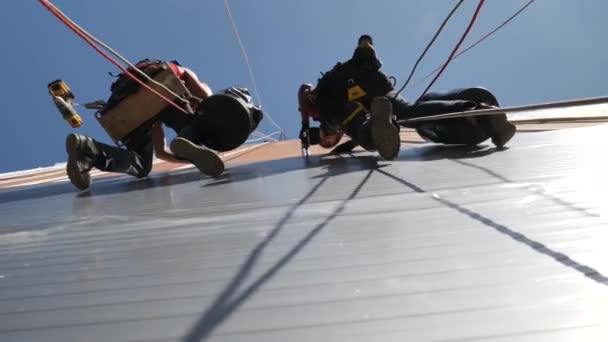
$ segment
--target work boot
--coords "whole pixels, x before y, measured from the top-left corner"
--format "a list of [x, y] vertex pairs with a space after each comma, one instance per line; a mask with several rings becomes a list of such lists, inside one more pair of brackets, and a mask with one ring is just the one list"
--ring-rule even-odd
[[400, 149], [400, 142], [399, 129], [393, 122], [392, 105], [390, 101], [387, 97], [377, 97], [373, 99], [371, 106], [371, 134], [374, 145], [381, 157], [385, 160], [392, 160], [397, 157]]
[[480, 117], [479, 116], [478, 121], [483, 128], [490, 137], [493, 143], [497, 148], [502, 149], [511, 139], [514, 135], [516, 131], [516, 126], [509, 122], [505, 114], [501, 114], [497, 115], [491, 115]]
[[67, 136], [66, 141], [66, 149], [68, 156], [68, 161], [66, 167], [67, 174], [72, 184], [80, 190], [85, 190], [89, 188], [91, 183], [90, 171], [94, 165], [96, 159], [99, 154], [99, 152], [92, 139], [84, 135], [72, 133]]
[[217, 154], [207, 149], [197, 145], [185, 138], [181, 137], [177, 137], [171, 142], [170, 147], [171, 151], [178, 157], [192, 162], [202, 173], [215, 178], [219, 176], [224, 170], [224, 164]]

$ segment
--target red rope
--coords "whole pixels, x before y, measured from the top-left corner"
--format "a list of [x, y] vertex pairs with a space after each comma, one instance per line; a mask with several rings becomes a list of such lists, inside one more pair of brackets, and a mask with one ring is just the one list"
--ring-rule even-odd
[[[508, 24], [518, 16], [531, 5], [537, 0], [531, 0], [527, 2], [527, 3], [511, 16], [494, 29], [463, 50], [457, 53], [452, 59], [452, 61], [474, 48], [493, 35]], [[428, 79], [440, 70], [441, 66], [439, 66], [420, 80], [415, 83], [418, 84]]]
[[424, 91], [417, 101], [417, 102], [425, 95], [447, 67], [462, 44], [466, 38], [472, 28], [485, 1], [486, 0], [480, 0], [475, 11], [473, 16], [470, 21], [468, 26], [455, 47], [447, 60], [443, 65], [440, 70], [436, 75], [431, 82]]
[[149, 86], [132, 74], [125, 68], [102, 50], [88, 37], [83, 33], [72, 23], [60, 13], [55, 10], [48, 0], [39, 0], [40, 3], [46, 8], [56, 17], [69, 28], [80, 37], [88, 43], [88, 44], [105, 58], [117, 67], [124, 73], [129, 77], [138, 83], [142, 86], [162, 99], [170, 105], [187, 114], [187, 111], [172, 101]]

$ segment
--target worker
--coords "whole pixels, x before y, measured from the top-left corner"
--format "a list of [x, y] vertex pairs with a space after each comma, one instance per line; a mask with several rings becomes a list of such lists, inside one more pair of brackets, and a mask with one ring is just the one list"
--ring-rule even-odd
[[[214, 151], [225, 151], [238, 147], [262, 120], [263, 114], [259, 107], [255, 106], [246, 88], [231, 87], [215, 95], [207, 84], [199, 80], [194, 72], [175, 61], [165, 62], [193, 96], [189, 103], [181, 105], [193, 112], [185, 112], [168, 105], [158, 114], [152, 122], [140, 126], [123, 141], [124, 148], [102, 143], [82, 134], [72, 133], [66, 137], [66, 147], [68, 159], [66, 168], [68, 176], [73, 185], [81, 190], [89, 189], [91, 183], [90, 170], [96, 168], [102, 171], [124, 173], [140, 178], [148, 175], [151, 171], [154, 153], [161, 160], [177, 163], [192, 163], [204, 174], [217, 178], [224, 170], [224, 163]], [[140, 86], [122, 74], [112, 86], [112, 93], [106, 107], [114, 105], [125, 97], [125, 93], [132, 92]], [[135, 65], [144, 72], [163, 61], [146, 59]], [[175, 131], [177, 135], [167, 147], [163, 125]], [[245, 120], [230, 120], [239, 114]]]
[[[376, 55], [372, 39], [369, 35], [364, 35], [359, 38], [358, 45], [351, 59], [343, 63], [338, 63], [332, 70], [322, 75], [315, 88], [310, 84], [302, 84], [298, 90], [298, 101], [303, 127], [299, 134], [304, 146], [308, 144], [318, 144], [325, 148], [333, 148], [346, 133], [351, 139], [333, 151], [338, 152], [348, 152], [358, 145], [369, 151], [377, 151], [384, 160], [391, 160], [396, 158], [400, 149], [399, 125], [416, 129], [423, 138], [435, 142], [447, 144], [477, 144], [489, 138], [501, 149], [515, 133], [515, 127], [508, 122], [505, 115], [485, 116], [406, 124], [404, 120], [416, 117], [495, 107], [499, 105], [493, 95], [483, 88], [472, 88], [443, 94], [429, 93], [412, 105], [396, 94], [390, 78], [380, 70], [382, 64]], [[319, 127], [308, 128], [309, 119], [320, 122]]]

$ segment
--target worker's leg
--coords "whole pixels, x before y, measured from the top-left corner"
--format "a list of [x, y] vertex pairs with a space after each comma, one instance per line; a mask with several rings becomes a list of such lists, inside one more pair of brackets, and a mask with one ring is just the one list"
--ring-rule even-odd
[[[471, 122], [488, 137], [492, 139], [492, 141], [497, 147], [502, 148], [514, 135], [516, 131], [516, 127], [509, 122], [506, 114], [496, 114], [498, 115], [477, 116], [468, 120]], [[498, 101], [494, 95], [486, 89], [479, 87], [472, 87], [474, 88], [456, 89], [446, 93], [433, 93], [425, 95], [424, 101], [438, 102], [436, 100], [445, 101], [458, 101], [456, 100], [473, 101], [476, 105], [476, 109], [487, 108], [491, 106], [495, 107], [499, 107]]]
[[224, 165], [221, 159], [212, 151], [208, 150], [201, 146], [203, 144], [195, 124], [199, 115], [184, 113], [172, 107], [167, 107], [157, 116], [158, 120], [168, 127], [173, 129], [177, 133], [177, 137], [171, 141], [170, 148], [177, 158], [189, 161], [199, 169], [203, 173], [215, 177], [219, 176], [224, 171]]
[[370, 119], [371, 123], [371, 130], [372, 140], [381, 157], [386, 160], [392, 160], [397, 157], [400, 149], [400, 144], [399, 127], [396, 123], [394, 118], [392, 105], [389, 99], [385, 97], [377, 97], [372, 101], [371, 108], [371, 115]]
[[[515, 126], [508, 122], [505, 114], [448, 119], [425, 122], [401, 123], [402, 126], [416, 129], [419, 134], [427, 140], [439, 143], [450, 144], [457, 144], [476, 145], [490, 138], [496, 146], [501, 147], [511, 139], [515, 132]], [[395, 112], [399, 120], [404, 120], [432, 115], [464, 111], [481, 108], [482, 104], [498, 106], [496, 98], [484, 88], [469, 88], [456, 90], [446, 93], [430, 93], [424, 96], [423, 101], [411, 105], [401, 97], [391, 98]]]
[[346, 112], [349, 113], [348, 121], [343, 123], [344, 125], [344, 132], [358, 145], [371, 152], [375, 152], [376, 148], [372, 139], [371, 121], [370, 121], [368, 112], [356, 102], [352, 102], [346, 106]]
[[[492, 141], [497, 147], [502, 148], [514, 135], [516, 131], [516, 127], [508, 121], [507, 115], [503, 113], [494, 115], [478, 116], [473, 119], [477, 124]], [[491, 92], [484, 88], [478, 87], [458, 89], [444, 94], [431, 94], [430, 98], [442, 98], [452, 100], [464, 100], [473, 101], [478, 104], [477, 108], [499, 107], [498, 100]]]
[[186, 127], [190, 126], [195, 120], [196, 116], [195, 114], [187, 113], [181, 111], [172, 106], [167, 106], [157, 115], [156, 119], [162, 123], [166, 127], [170, 128], [177, 133], [178, 133]]
[[[451, 93], [446, 93], [450, 95], [449, 100], [446, 94], [444, 94], [433, 97], [434, 93], [428, 94], [424, 97], [425, 100], [414, 103], [410, 103], [400, 96], [394, 97], [394, 92], [391, 92], [386, 96], [390, 99], [393, 106], [393, 110], [399, 121], [415, 118], [448, 113], [457, 112], [475, 109], [477, 105], [475, 101], [453, 99]], [[401, 125], [405, 127], [415, 128], [417, 127], [417, 123], [406, 123], [402, 122]]]
[[153, 147], [149, 129], [142, 132], [138, 132], [137, 136], [131, 139], [125, 143], [126, 149], [97, 142], [95, 143], [101, 152], [100, 157], [95, 167], [103, 171], [123, 173], [131, 175], [139, 178], [147, 176], [152, 171], [153, 153]]
[[91, 138], [80, 134], [69, 134], [66, 140], [66, 149], [68, 154], [67, 173], [72, 183], [79, 189], [84, 190], [90, 186], [90, 178], [89, 171], [94, 167], [102, 171], [115, 172], [128, 174], [137, 177], [144, 177], [150, 173], [152, 166], [152, 145], [148, 131], [147, 134], [142, 136], [138, 139], [127, 144], [127, 149], [120, 148], [95, 141]]
[[217, 177], [223, 173], [225, 166], [220, 157], [213, 151], [204, 147], [198, 130], [193, 125], [189, 125], [180, 131], [175, 139], [173, 139], [170, 145], [171, 151], [179, 158], [189, 161], [198, 168], [201, 173], [208, 175], [212, 177]]
[[385, 98], [376, 98], [372, 103], [371, 113], [368, 115], [363, 107], [356, 102], [349, 103], [346, 107], [348, 118], [344, 125], [345, 132], [358, 144], [368, 151], [377, 151], [384, 160], [393, 160], [398, 154], [400, 147], [399, 127], [393, 121], [392, 107], [389, 100]]
[[416, 130], [419, 135], [426, 140], [437, 143], [457, 145], [467, 145], [474, 146], [488, 139], [488, 136], [483, 129], [477, 124], [473, 118], [457, 118], [421, 123], [417, 125]]
[[176, 156], [190, 161], [199, 168], [202, 173], [215, 177], [219, 176], [224, 170], [224, 163], [211, 149], [224, 152], [232, 150], [243, 144], [251, 133], [256, 128], [263, 117], [263, 113], [258, 107], [254, 106], [247, 90], [243, 88], [231, 87], [216, 94], [206, 99], [198, 109], [193, 121], [179, 131], [178, 137], [171, 142], [171, 149]]

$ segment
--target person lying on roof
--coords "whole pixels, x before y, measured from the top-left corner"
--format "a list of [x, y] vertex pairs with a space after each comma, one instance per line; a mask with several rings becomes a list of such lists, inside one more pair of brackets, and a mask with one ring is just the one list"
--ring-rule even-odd
[[[404, 99], [396, 95], [393, 84], [388, 76], [380, 70], [382, 64], [376, 55], [372, 39], [369, 35], [364, 35], [359, 38], [358, 45], [351, 59], [337, 65], [319, 79], [315, 88], [310, 84], [302, 84], [298, 91], [298, 101], [303, 127], [299, 135], [303, 145], [318, 144], [326, 148], [333, 148], [346, 133], [352, 140], [337, 147], [334, 152], [348, 152], [358, 145], [369, 151], [377, 151], [384, 160], [391, 160], [397, 157], [400, 149], [399, 126], [398, 121], [416, 117], [486, 108], [499, 105], [492, 94], [481, 88], [474, 88], [442, 94], [428, 94], [417, 103], [411, 104]], [[401, 124], [407, 127], [416, 128], [423, 138], [436, 142], [448, 144], [477, 144], [489, 138], [500, 148], [507, 143], [515, 132], [514, 126], [507, 121], [505, 115], [432, 121], [415, 124]], [[308, 123], [310, 118], [321, 123], [318, 128], [308, 128]], [[488, 102], [474, 101], [475, 95]]]
[[[229, 88], [215, 95], [207, 84], [199, 80], [193, 71], [180, 65], [175, 60], [167, 63], [175, 75], [181, 80], [192, 95], [203, 101], [182, 105], [192, 111], [183, 112], [172, 106], [168, 105], [156, 116], [154, 120], [139, 127], [123, 141], [124, 148], [117, 147], [102, 143], [82, 134], [72, 133], [66, 137], [66, 147], [68, 159], [66, 168], [68, 176], [72, 184], [81, 190], [89, 188], [91, 183], [89, 171], [94, 167], [102, 171], [124, 173], [140, 178], [146, 176], [151, 172], [154, 153], [159, 159], [171, 162], [192, 163], [204, 174], [214, 177], [219, 176], [224, 170], [224, 163], [214, 151], [226, 151], [238, 147], [257, 126], [263, 117], [262, 111], [254, 105], [247, 89], [235, 87]], [[170, 148], [167, 148], [163, 124], [176, 132], [177, 137], [171, 141]], [[163, 63], [163, 61], [145, 59], [136, 66], [146, 67], [154, 63]], [[108, 102], [108, 106], [125, 96], [113, 92]], [[136, 82], [121, 75], [111, 88], [115, 91], [117, 82]], [[234, 122], [235, 115], [246, 119], [244, 123]], [[239, 132], [234, 132], [237, 125], [241, 128]]]

